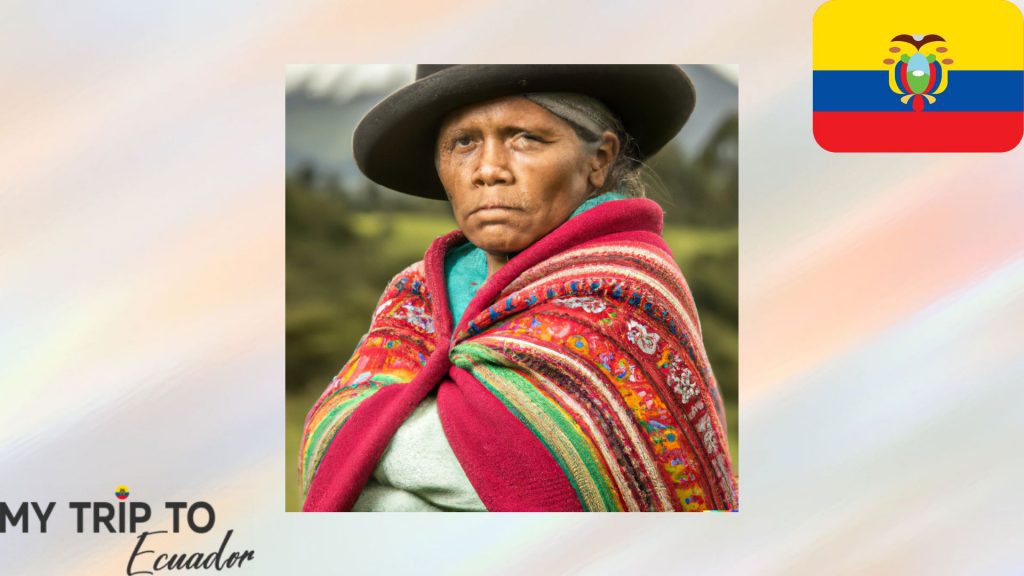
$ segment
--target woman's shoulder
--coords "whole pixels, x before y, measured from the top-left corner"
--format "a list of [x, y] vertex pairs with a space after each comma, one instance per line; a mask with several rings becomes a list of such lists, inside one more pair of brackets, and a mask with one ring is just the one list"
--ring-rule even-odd
[[399, 296], [403, 296], [427, 298], [429, 295], [427, 289], [426, 273], [425, 268], [424, 261], [420, 260], [409, 265], [394, 275], [388, 284], [382, 296], [383, 299], [392, 298]]
[[381, 296], [371, 317], [371, 328], [394, 322], [405, 322], [428, 334], [432, 334], [434, 330], [432, 318], [432, 299], [427, 287], [423, 262], [419, 261], [408, 266], [393, 277]]
[[594, 239], [567, 249], [536, 264], [523, 272], [504, 292], [512, 292], [540, 284], [559, 283], [571, 284], [575, 280], [581, 285], [596, 282], [605, 285], [610, 277], [616, 278], [618, 283], [636, 285], [665, 284], [684, 292], [689, 291], [684, 277], [670, 250], [659, 235], [651, 233], [622, 235], [616, 234]]

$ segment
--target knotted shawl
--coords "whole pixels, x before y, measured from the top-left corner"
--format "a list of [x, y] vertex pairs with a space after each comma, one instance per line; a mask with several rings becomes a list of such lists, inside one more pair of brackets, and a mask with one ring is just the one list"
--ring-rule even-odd
[[444, 286], [444, 255], [467, 239], [458, 230], [434, 241], [424, 259], [397, 275], [381, 297], [367, 334], [306, 417], [300, 457], [305, 512], [350, 510], [398, 427], [428, 393], [436, 389], [439, 414], [446, 437], [479, 497], [491, 511], [670, 510], [736, 509], [737, 498], [718, 389], [703, 346], [699, 323], [690, 291], [661, 236], [663, 213], [657, 204], [644, 198], [608, 202], [572, 219], [514, 257], [482, 286], [454, 329]]

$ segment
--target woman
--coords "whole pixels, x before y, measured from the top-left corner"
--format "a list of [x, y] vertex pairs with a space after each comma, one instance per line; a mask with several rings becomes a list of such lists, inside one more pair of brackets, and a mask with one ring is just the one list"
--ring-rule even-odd
[[354, 150], [358, 166], [370, 179], [401, 192], [449, 201], [459, 229], [434, 241], [423, 259], [397, 275], [382, 295], [367, 335], [307, 416], [300, 462], [306, 510], [678, 510], [735, 509], [737, 502], [720, 397], [705, 353], [692, 297], [661, 235], [662, 211], [644, 198], [636, 173], [640, 162], [666, 144], [684, 124], [694, 106], [693, 86], [676, 66], [525, 66], [419, 66], [416, 82], [394, 93], [367, 114], [355, 131]]

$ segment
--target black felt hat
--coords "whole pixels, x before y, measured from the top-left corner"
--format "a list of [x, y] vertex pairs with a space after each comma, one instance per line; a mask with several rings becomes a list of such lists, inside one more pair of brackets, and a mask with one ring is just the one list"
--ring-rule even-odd
[[573, 92], [597, 98], [619, 117], [625, 130], [636, 142], [641, 160], [653, 155], [675, 136], [691, 114], [695, 103], [693, 84], [680, 67], [673, 65], [419, 65], [415, 82], [394, 92], [367, 113], [356, 128], [353, 139], [354, 158], [361, 171], [374, 182], [406, 194], [442, 200], [446, 197], [434, 165], [436, 140], [443, 118], [451, 112], [468, 105], [510, 95], [543, 92]]

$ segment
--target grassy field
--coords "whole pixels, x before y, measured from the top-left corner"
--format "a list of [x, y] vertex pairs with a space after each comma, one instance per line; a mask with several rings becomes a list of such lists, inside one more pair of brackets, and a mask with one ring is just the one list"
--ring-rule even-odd
[[[343, 237], [322, 255], [316, 252], [316, 257], [326, 259], [325, 271], [309, 270], [310, 249], [304, 251], [306, 240], [289, 238], [288, 301], [288, 390], [286, 410], [286, 461], [287, 511], [301, 510], [297, 468], [299, 444], [305, 415], [337, 369], [345, 362], [368, 323], [376, 298], [390, 277], [421, 258], [432, 239], [456, 227], [450, 217], [437, 214], [353, 214], [347, 223], [355, 237]], [[706, 347], [725, 399], [732, 457], [738, 469], [737, 360], [737, 257], [738, 241], [736, 229], [714, 230], [667, 227], [664, 236], [692, 289], [700, 313]], [[326, 368], [302, 372], [297, 377], [292, 364], [311, 362], [326, 355], [328, 359]], [[338, 268], [360, 270], [359, 274], [338, 274]], [[318, 291], [310, 286], [327, 286]]]

